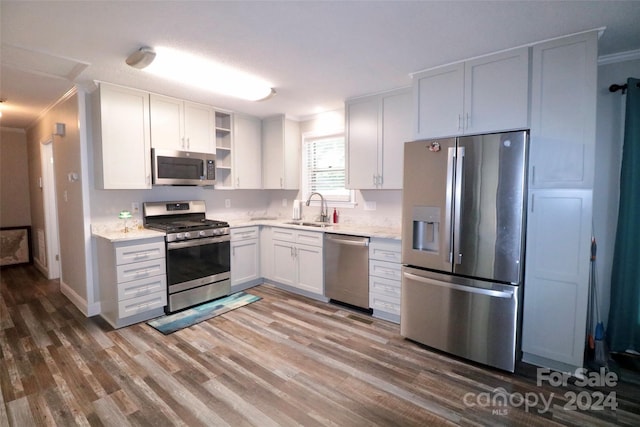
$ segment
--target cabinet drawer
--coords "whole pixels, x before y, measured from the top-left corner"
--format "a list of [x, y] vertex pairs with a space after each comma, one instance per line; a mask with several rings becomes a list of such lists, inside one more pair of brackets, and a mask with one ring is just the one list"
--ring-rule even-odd
[[400, 241], [388, 240], [382, 240], [372, 239], [369, 248], [369, 258], [372, 259], [392, 262], [401, 263], [401, 245]]
[[296, 235], [296, 242], [298, 243], [321, 247], [323, 246], [323, 233], [316, 232], [312, 232], [298, 231]]
[[119, 246], [115, 248], [116, 256], [116, 264], [118, 265], [160, 258], [165, 258], [165, 245], [164, 241], [159, 241], [150, 243], [127, 246]]
[[369, 265], [369, 272], [370, 276], [374, 276], [379, 277], [401, 281], [401, 264], [390, 262], [375, 260], [370, 260]]
[[400, 306], [400, 302], [393, 297], [384, 296], [375, 294], [370, 294], [370, 308], [397, 315], [401, 314]]
[[272, 239], [277, 240], [282, 240], [290, 242], [294, 242], [295, 240], [295, 234], [296, 234], [295, 230], [291, 229], [283, 228], [279, 228], [273, 227], [272, 230]]
[[158, 308], [164, 307], [167, 302], [167, 295], [166, 291], [161, 291], [146, 295], [125, 300], [118, 302], [119, 318], [125, 318], [152, 310]]
[[256, 225], [251, 227], [246, 227], [231, 229], [230, 234], [232, 241], [236, 241], [250, 239], [257, 239], [259, 235], [259, 229]]
[[121, 301], [132, 298], [139, 297], [161, 291], [166, 293], [166, 275], [163, 274], [138, 280], [131, 281], [118, 284], [118, 300]]
[[384, 296], [397, 299], [398, 304], [400, 302], [401, 292], [401, 282], [396, 280], [383, 278], [379, 277], [371, 276], [369, 282], [369, 289], [370, 293], [375, 294], [380, 296]]
[[166, 267], [165, 258], [160, 258], [147, 261], [122, 265], [117, 266], [117, 279], [118, 283], [141, 279], [159, 275], [165, 275], [166, 271]]

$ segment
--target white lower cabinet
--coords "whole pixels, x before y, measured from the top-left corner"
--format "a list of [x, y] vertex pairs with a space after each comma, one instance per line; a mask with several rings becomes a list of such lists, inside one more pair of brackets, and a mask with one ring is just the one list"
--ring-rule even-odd
[[251, 226], [231, 229], [231, 242], [230, 246], [231, 250], [231, 285], [234, 291], [238, 290], [237, 288], [248, 284], [251, 286], [256, 284], [261, 277], [260, 270], [260, 246], [259, 239], [260, 235], [258, 226]]
[[388, 239], [372, 238], [370, 242], [369, 251], [369, 304], [373, 311], [373, 316], [399, 323], [400, 319], [401, 283], [401, 242], [398, 240]]
[[297, 230], [286, 228], [271, 227], [272, 250], [272, 259], [271, 280], [280, 284], [302, 291], [305, 295], [318, 298], [324, 295], [323, 252], [323, 233]]
[[119, 328], [147, 320], [164, 314], [164, 307], [167, 303], [165, 246], [164, 237], [160, 237], [114, 242], [97, 236], [96, 240], [98, 261], [98, 277], [100, 293], [101, 315], [112, 327]]

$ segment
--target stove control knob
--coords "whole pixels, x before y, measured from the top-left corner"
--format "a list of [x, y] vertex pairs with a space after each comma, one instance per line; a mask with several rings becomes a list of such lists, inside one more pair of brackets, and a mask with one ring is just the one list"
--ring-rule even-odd
[[180, 240], [185, 238], [184, 237], [183, 233], [177, 233], [175, 236], [176, 240]]
[[187, 239], [191, 238], [191, 234], [189, 232], [185, 232], [184, 234], [184, 238]]
[[207, 234], [205, 230], [202, 230], [198, 232], [199, 236], [204, 237], [206, 237], [206, 233]]

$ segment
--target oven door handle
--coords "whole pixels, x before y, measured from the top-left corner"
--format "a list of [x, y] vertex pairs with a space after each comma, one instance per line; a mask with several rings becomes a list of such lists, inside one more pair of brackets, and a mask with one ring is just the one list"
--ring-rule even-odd
[[230, 241], [230, 235], [226, 235], [224, 236], [219, 236], [206, 238], [194, 239], [186, 241], [178, 242], [173, 242], [167, 243], [167, 250], [179, 249], [183, 248], [194, 247], [209, 244], [213, 244], [225, 242]]

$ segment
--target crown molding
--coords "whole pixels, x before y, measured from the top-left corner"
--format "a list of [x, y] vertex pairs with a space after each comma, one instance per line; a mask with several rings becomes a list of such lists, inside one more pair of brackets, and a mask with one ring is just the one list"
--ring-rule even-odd
[[636, 60], [640, 59], [640, 49], [634, 50], [606, 55], [598, 56], [598, 66], [627, 61]]

